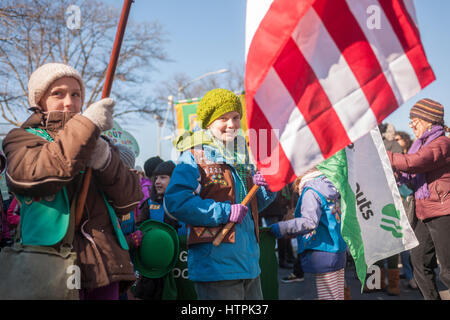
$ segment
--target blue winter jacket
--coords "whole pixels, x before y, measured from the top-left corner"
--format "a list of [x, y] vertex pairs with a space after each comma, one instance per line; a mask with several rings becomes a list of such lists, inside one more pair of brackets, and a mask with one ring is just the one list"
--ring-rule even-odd
[[[190, 280], [199, 282], [244, 279], [253, 279], [259, 276], [260, 272], [259, 261], [260, 251], [255, 234], [253, 221], [250, 207], [242, 223], [236, 225], [235, 232], [235, 243], [222, 243], [217, 247], [210, 243], [205, 243], [190, 245], [188, 251], [188, 267]], [[229, 219], [231, 202], [217, 202], [212, 199], [202, 199], [199, 195], [201, 190], [199, 169], [194, 157], [190, 151], [184, 151], [178, 160], [178, 164], [174, 170], [164, 196], [164, 205], [167, 212], [177, 219], [189, 225], [212, 227], [227, 223]], [[261, 211], [275, 199], [276, 195], [261, 186], [257, 193], [258, 210]], [[208, 160], [218, 163], [226, 163], [219, 152], [214, 152], [214, 146], [204, 145], [204, 153]], [[234, 182], [244, 184], [234, 167], [230, 166]], [[235, 198], [239, 199], [238, 190], [235, 186]]]
[[340, 211], [336, 207], [335, 202], [340, 196], [337, 190], [327, 178], [322, 175], [306, 183], [303, 190], [305, 190], [299, 199], [295, 212], [295, 219], [284, 221], [278, 224], [281, 235], [297, 236], [299, 254], [301, 258], [303, 270], [306, 272], [317, 273], [323, 273], [335, 271], [344, 268], [346, 255], [346, 245], [340, 232]]

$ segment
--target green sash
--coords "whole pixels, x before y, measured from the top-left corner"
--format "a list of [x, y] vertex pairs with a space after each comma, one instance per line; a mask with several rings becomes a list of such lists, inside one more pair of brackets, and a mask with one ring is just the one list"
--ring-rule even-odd
[[[70, 207], [66, 187], [63, 187], [61, 191], [54, 195], [43, 197], [32, 197], [15, 194], [21, 204], [22, 243], [28, 245], [41, 245], [48, 246], [53, 245], [62, 240], [67, 231], [69, 220]], [[125, 237], [120, 227], [120, 224], [114, 210], [107, 200], [105, 195], [100, 191], [106, 206], [120, 246], [125, 250], [129, 250]], [[44, 130], [36, 128], [29, 128], [25, 130], [39, 136], [49, 141], [53, 141], [52, 137]]]

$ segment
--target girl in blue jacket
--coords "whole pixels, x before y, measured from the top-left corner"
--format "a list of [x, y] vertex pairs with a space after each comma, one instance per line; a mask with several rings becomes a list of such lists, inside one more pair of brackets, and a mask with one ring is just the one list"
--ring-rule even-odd
[[[197, 110], [197, 119], [203, 129], [195, 132], [187, 132], [176, 140], [176, 147], [181, 154], [166, 191], [163, 204], [167, 213], [188, 225], [188, 269], [189, 279], [195, 282], [195, 287], [199, 300], [212, 299], [216, 300], [231, 299], [262, 299], [262, 294], [259, 277], [260, 273], [259, 260], [260, 252], [258, 242], [259, 233], [257, 211], [263, 210], [277, 195], [268, 191], [263, 176], [255, 172], [249, 160], [245, 139], [238, 135], [242, 113], [242, 107], [238, 96], [229, 90], [215, 89], [206, 94], [199, 103]], [[214, 246], [212, 242], [225, 224], [230, 221], [236, 223], [220, 245]], [[240, 204], [248, 192], [254, 184], [261, 186], [254, 200], [247, 207]]]
[[344, 269], [346, 261], [346, 245], [341, 235], [341, 224], [339, 202], [340, 195], [337, 190], [327, 178], [316, 169], [308, 171], [305, 176], [297, 178], [298, 191], [300, 196], [295, 211], [295, 219], [280, 222], [271, 226], [271, 230], [278, 239], [284, 236], [297, 236], [298, 250], [304, 272], [315, 273], [317, 293], [319, 300], [344, 300], [344, 286], [345, 278]]

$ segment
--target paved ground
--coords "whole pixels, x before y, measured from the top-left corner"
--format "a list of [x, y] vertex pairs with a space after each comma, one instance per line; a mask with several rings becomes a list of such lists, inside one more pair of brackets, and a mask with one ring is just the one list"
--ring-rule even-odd
[[[361, 293], [361, 282], [357, 279], [355, 270], [353, 266], [346, 267], [346, 281], [350, 289], [352, 300], [423, 300], [423, 298], [419, 291], [408, 288], [406, 280], [400, 279], [400, 296], [389, 296], [386, 292]], [[310, 274], [305, 274], [304, 281], [285, 284], [280, 280], [292, 272], [292, 270], [279, 268], [278, 272], [279, 282], [279, 300], [312, 300], [317, 299], [314, 275]], [[438, 279], [438, 286], [442, 299], [450, 300], [450, 294], [443, 284]]]

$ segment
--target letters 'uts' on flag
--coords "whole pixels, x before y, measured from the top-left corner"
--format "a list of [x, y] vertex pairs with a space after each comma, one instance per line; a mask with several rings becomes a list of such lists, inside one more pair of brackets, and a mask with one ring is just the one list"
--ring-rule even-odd
[[245, 86], [250, 145], [253, 157], [272, 190], [278, 190], [304, 172], [363, 136], [367, 133], [403, 103], [416, 94], [435, 79], [421, 43], [412, 0], [247, 0], [246, 37], [247, 52]]

